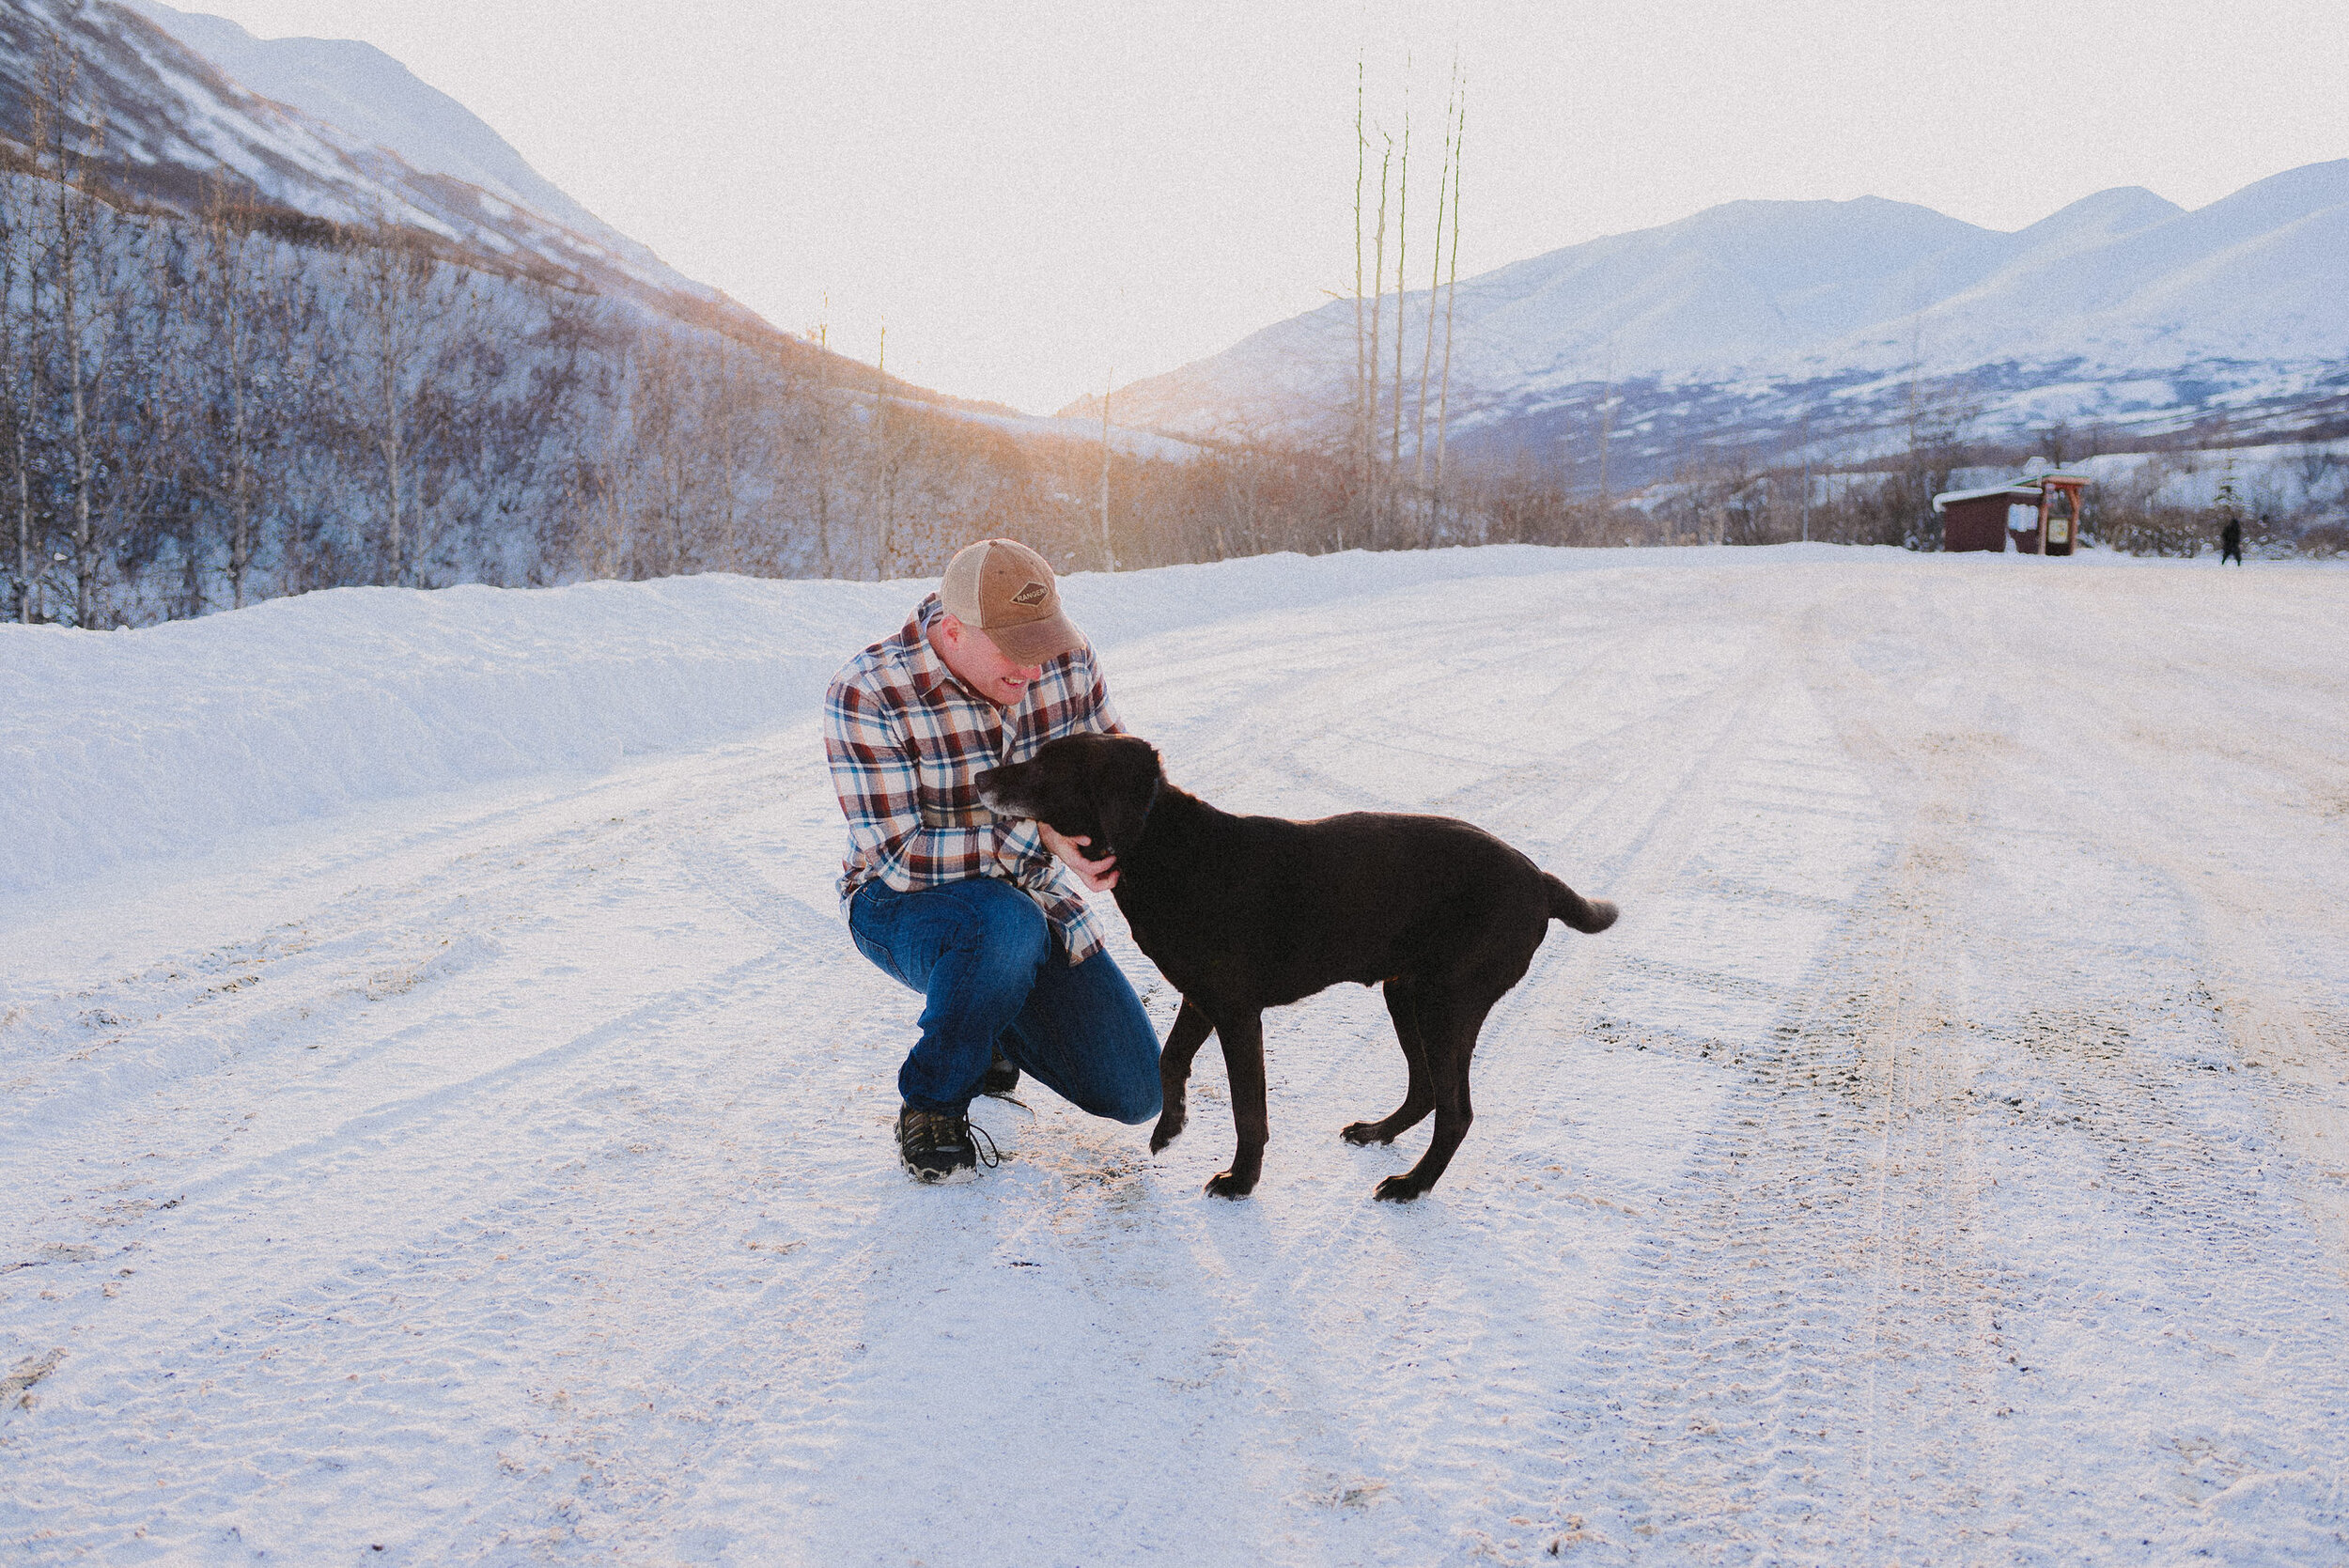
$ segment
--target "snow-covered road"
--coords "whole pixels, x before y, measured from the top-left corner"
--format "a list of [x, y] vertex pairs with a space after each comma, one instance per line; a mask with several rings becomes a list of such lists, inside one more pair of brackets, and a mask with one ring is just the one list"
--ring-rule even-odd
[[[978, 1110], [1008, 1157], [972, 1187], [918, 1189], [895, 1167], [894, 1078], [918, 1003], [853, 954], [832, 907], [839, 822], [803, 695], [784, 725], [584, 772], [506, 780], [234, 833], [197, 858], [135, 862], [0, 900], [0, 1539], [18, 1560], [933, 1564], [1620, 1562], [2349, 1563], [2349, 571], [1817, 551], [1570, 554], [1496, 576], [1337, 559], [1071, 584], [1078, 613], [1179, 589], [1192, 610], [1104, 643], [1122, 709], [1185, 785], [1229, 808], [1306, 815], [1369, 805], [1468, 815], [1626, 915], [1602, 938], [1553, 935], [1483, 1036], [1474, 1130], [1436, 1193], [1408, 1207], [1367, 1199], [1423, 1144], [1354, 1150], [1335, 1131], [1399, 1099], [1404, 1067], [1375, 992], [1336, 991], [1267, 1018], [1273, 1141], [1252, 1201], [1203, 1197], [1232, 1139], [1216, 1051], [1201, 1056], [1190, 1130], [1163, 1156], [1051, 1100]], [[844, 584], [831, 613], [892, 630], [895, 598]], [[1175, 1004], [1118, 928], [1118, 951], [1163, 1030]]]

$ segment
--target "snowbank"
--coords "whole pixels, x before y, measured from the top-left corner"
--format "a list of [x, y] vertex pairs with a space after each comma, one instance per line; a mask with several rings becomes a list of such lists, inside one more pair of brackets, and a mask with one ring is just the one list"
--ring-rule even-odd
[[[191, 621], [118, 633], [0, 626], [0, 894], [77, 879], [117, 864], [213, 848], [231, 833], [331, 815], [355, 805], [540, 773], [606, 768], [625, 753], [699, 746], [813, 718], [830, 675], [851, 651], [894, 629], [927, 582], [780, 582], [712, 576], [642, 583], [599, 582], [554, 589], [333, 590]], [[1101, 646], [1153, 631], [1408, 589], [1435, 581], [1613, 567], [1785, 561], [1787, 552], [1571, 551], [1513, 546], [1422, 553], [1285, 555], [1066, 580], [1070, 611]]]
[[539, 772], [606, 768], [625, 752], [690, 745], [777, 724], [803, 713], [843, 655], [902, 593], [869, 584], [777, 584], [716, 577], [638, 584], [597, 583], [547, 591], [347, 589], [315, 594], [198, 620], [116, 633], [7, 626], [0, 634], [0, 893], [77, 878], [123, 861], [194, 852], [238, 831], [323, 815], [356, 804]]

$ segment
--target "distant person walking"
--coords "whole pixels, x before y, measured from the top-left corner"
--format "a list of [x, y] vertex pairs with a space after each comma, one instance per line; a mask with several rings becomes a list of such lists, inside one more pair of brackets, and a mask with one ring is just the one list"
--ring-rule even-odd
[[2231, 558], [2239, 567], [2243, 565], [2242, 543], [2242, 526], [2239, 520], [2230, 516], [2221, 530], [2222, 566]]

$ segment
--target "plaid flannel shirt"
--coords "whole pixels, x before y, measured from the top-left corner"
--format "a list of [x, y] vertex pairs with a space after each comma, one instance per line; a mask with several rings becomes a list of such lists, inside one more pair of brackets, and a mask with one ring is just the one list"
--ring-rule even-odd
[[825, 741], [830, 770], [848, 828], [849, 848], [838, 885], [844, 912], [859, 887], [876, 879], [903, 892], [986, 876], [1006, 878], [1034, 898], [1072, 966], [1103, 948], [1097, 916], [1063, 879], [1061, 864], [1044, 846], [1034, 822], [997, 818], [979, 802], [972, 780], [981, 769], [1027, 760], [1049, 740], [1078, 732], [1123, 733], [1091, 648], [1086, 645], [1050, 660], [1017, 706], [1007, 710], [973, 695], [941, 660], [925, 633], [943, 610], [935, 592], [920, 604], [898, 633], [863, 650], [840, 669], [826, 694]]

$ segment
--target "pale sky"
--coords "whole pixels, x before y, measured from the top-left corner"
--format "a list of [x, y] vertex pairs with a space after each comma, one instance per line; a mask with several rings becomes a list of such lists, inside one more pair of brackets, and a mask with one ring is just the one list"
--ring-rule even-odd
[[175, 0], [239, 22], [257, 35], [362, 38], [466, 104], [589, 210], [788, 330], [830, 320], [833, 347], [871, 362], [886, 322], [889, 368], [923, 384], [1037, 411], [1206, 355], [1352, 285], [1352, 120], [1356, 58], [1365, 61], [1375, 116], [1399, 135], [1406, 81], [1413, 111], [1412, 286], [1423, 287], [1445, 75], [1455, 51], [1469, 85], [1462, 276], [1581, 241], [1668, 222], [1730, 199], [1893, 197], [1999, 229], [2018, 228], [2094, 190], [2139, 184], [2191, 209], [2280, 170], [2349, 153], [2349, 0], [1632, 0], [1621, 3], [1334, 0], [1330, 3], [911, 4], [894, 0]]

